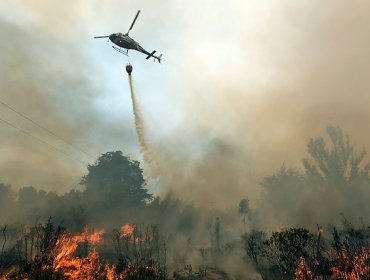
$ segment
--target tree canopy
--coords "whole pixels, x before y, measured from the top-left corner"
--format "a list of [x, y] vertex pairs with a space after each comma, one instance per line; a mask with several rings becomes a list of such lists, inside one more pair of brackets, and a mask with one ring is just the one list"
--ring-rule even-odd
[[152, 199], [152, 196], [145, 187], [146, 183], [143, 176], [143, 171], [140, 167], [139, 161], [131, 160], [128, 156], [124, 156], [121, 151], [115, 151], [113, 152], [108, 152], [101, 155], [93, 165], [88, 165], [88, 174], [82, 177], [81, 184], [85, 186], [87, 192], [94, 193], [103, 193], [110, 196], [113, 199], [126, 203], [144, 203], [148, 200]]
[[322, 184], [325, 182], [328, 184], [334, 184], [337, 186], [347, 185], [353, 183], [357, 184], [361, 183], [360, 181], [368, 180], [370, 167], [369, 163], [363, 164], [366, 153], [365, 151], [357, 152], [356, 153], [354, 144], [351, 143], [350, 138], [347, 134], [344, 134], [340, 127], [330, 126], [326, 130], [330, 140], [329, 144], [326, 144], [323, 138], [311, 139], [308, 145], [308, 152], [312, 158], [312, 160], [304, 159], [303, 162], [307, 179], [314, 184]]
[[[366, 151], [358, 151], [348, 135], [343, 132], [341, 128], [334, 126], [329, 126], [326, 130], [328, 136], [326, 140], [322, 137], [310, 140], [307, 146], [308, 150], [309, 158], [303, 159], [303, 169], [282, 166], [276, 173], [265, 178], [261, 184], [264, 189], [264, 193], [269, 202], [268, 204], [270, 209], [280, 209], [274, 214], [280, 222], [287, 223], [291, 222], [296, 223], [300, 222], [302, 215], [307, 219], [330, 219], [342, 212], [354, 219], [357, 213], [349, 202], [355, 201], [359, 209], [370, 209], [368, 202], [366, 198], [369, 191], [370, 181], [369, 171], [370, 167], [369, 163], [365, 162]], [[329, 201], [336, 207], [324, 207]], [[293, 208], [297, 215], [290, 215]]]

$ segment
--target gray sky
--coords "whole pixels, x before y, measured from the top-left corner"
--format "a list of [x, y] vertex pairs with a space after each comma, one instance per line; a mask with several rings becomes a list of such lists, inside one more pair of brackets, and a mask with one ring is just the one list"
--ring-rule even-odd
[[[245, 196], [258, 197], [258, 182], [285, 163], [300, 166], [300, 159], [306, 156], [306, 145], [310, 138], [323, 135], [327, 125], [339, 125], [350, 134], [360, 148], [369, 148], [369, 86], [370, 62], [369, 47], [370, 5], [368, 1], [273, 1], [221, 1], [217, 0], [159, 1], [140, 0], [136, 1], [43, 1], [39, 0], [23, 1], [5, 0], [0, 3], [1, 34], [6, 37], [0, 43], [1, 100], [12, 106], [69, 141], [96, 156], [104, 152], [121, 149], [135, 159], [142, 160], [134, 128], [128, 83], [124, 68], [127, 58], [114, 51], [105, 40], [92, 40], [93, 36], [127, 31], [138, 8], [143, 10], [130, 35], [149, 51], [154, 49], [163, 54], [163, 65], [144, 60], [144, 55], [135, 52], [130, 55], [137, 94], [147, 129], [147, 140], [154, 150], [152, 163], [146, 165], [146, 175], [157, 175], [164, 190], [174, 189], [186, 199], [203, 201], [207, 199], [220, 204]], [[0, 123], [0, 175], [1, 181], [17, 186], [30, 185], [60, 192], [70, 189], [86, 171], [84, 166], [5, 125]], [[92, 162], [89, 158], [0, 107], [0, 116], [83, 161]]]

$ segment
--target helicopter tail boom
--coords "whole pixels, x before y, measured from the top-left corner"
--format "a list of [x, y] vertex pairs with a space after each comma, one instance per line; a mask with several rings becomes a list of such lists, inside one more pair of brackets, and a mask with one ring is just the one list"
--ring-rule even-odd
[[149, 54], [147, 54], [149, 55], [145, 58], [148, 59], [152, 57], [154, 58], [154, 62], [156, 60], [158, 60], [159, 63], [161, 63], [161, 60], [162, 54], [158, 56], [156, 56], [153, 54], [157, 52], [155, 50]]
[[153, 56], [156, 51], [155, 50], [147, 56], [146, 59], [149, 59], [150, 57], [154, 57]]

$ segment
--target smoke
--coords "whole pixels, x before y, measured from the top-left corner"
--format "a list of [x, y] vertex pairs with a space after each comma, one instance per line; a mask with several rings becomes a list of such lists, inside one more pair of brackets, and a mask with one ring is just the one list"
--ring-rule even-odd
[[[254, 208], [264, 203], [261, 199], [262, 188], [260, 184], [264, 177], [271, 175], [284, 164], [302, 169], [302, 159], [308, 157], [307, 146], [310, 139], [325, 135], [327, 125], [338, 125], [352, 137], [359, 151], [363, 148], [368, 149], [369, 129], [368, 122], [369, 84], [370, 64], [368, 27], [370, 23], [369, 4], [363, 0], [354, 4], [345, 1], [327, 2], [314, 1], [303, 3], [288, 0], [278, 3], [246, 3], [230, 4], [224, 9], [212, 9], [212, 13], [206, 15], [190, 4], [183, 13], [194, 16], [185, 19], [179, 32], [182, 37], [181, 44], [175, 55], [178, 73], [176, 88], [168, 89], [162, 94], [173, 103], [161, 113], [162, 122], [158, 125], [151, 119], [146, 119], [149, 140], [162, 158], [156, 160], [155, 171], [162, 180], [165, 191], [175, 191], [177, 195], [206, 209], [213, 205], [222, 209], [231, 209], [242, 198], [248, 195]], [[317, 209], [318, 216], [337, 203], [343, 203], [343, 198], [327, 197], [332, 202]], [[178, 119], [171, 125], [171, 117], [175, 111], [180, 111]], [[265, 218], [272, 213], [277, 210], [270, 208]], [[308, 216], [302, 214], [294, 220], [303, 219]], [[186, 54], [186, 59], [179, 60], [182, 54]], [[143, 108], [150, 110], [143, 100]], [[306, 214], [311, 206], [306, 204]], [[195, 23], [193, 17], [200, 18]], [[361, 213], [362, 209], [356, 209], [357, 213]], [[218, 20], [226, 17], [231, 20]]]
[[1, 101], [57, 135], [66, 141], [61, 140], [1, 104], [0, 117], [20, 129], [49, 144], [42, 143], [1, 122], [1, 135], [0, 139], [2, 157], [0, 161], [1, 167], [0, 171], [1, 181], [16, 188], [28, 185], [61, 193], [77, 186], [82, 175], [86, 173], [86, 165], [94, 161], [103, 152], [125, 148], [130, 150], [133, 136], [131, 125], [123, 125], [121, 120], [104, 112], [102, 106], [97, 106], [97, 101], [106, 91], [100, 81], [95, 81], [93, 77], [97, 75], [104, 77], [102, 70], [89, 60], [85, 33], [88, 27], [83, 22], [83, 5], [77, 4], [72, 6], [67, 4], [50, 4], [43, 1], [32, 1], [20, 4], [16, 1], [3, 1], [0, 6], [0, 29], [5, 39], [0, 46], [0, 89], [2, 93]]
[[[365, 148], [369, 151], [370, 125], [369, 96], [370, 57], [369, 50], [370, 3], [366, 1], [298, 1], [293, 0], [271, 1], [203, 1], [201, 10], [198, 1], [187, 1], [186, 7], [177, 1], [165, 1], [158, 5], [138, 0], [135, 7], [128, 1], [113, 1], [103, 7], [99, 1], [77, 1], [75, 5], [35, 1], [3, 1], [0, 5], [0, 30], [5, 39], [0, 43], [0, 88], [3, 101], [45, 126], [73, 144], [94, 155], [113, 150], [135, 153], [137, 139], [146, 163], [146, 174], [152, 178], [158, 178], [162, 187], [162, 197], [169, 193], [201, 209], [192, 222], [194, 248], [209, 243], [208, 224], [220, 217], [225, 244], [229, 239], [237, 240], [241, 232], [241, 218], [237, 216], [237, 205], [242, 198], [249, 197], [253, 214], [258, 212], [259, 225], [270, 229], [281, 223], [285, 225], [328, 223], [343, 209], [349, 210], [352, 217], [361, 217], [367, 208], [357, 207], [360, 196], [356, 191], [336, 192], [324, 191], [325, 198], [317, 198], [316, 190], [307, 190], [299, 199], [284, 189], [275, 190], [280, 203], [265, 198], [260, 182], [284, 166], [302, 168], [302, 159], [307, 157], [307, 145], [310, 139], [325, 135], [325, 128], [330, 124], [338, 125], [351, 136], [359, 150]], [[84, 166], [1, 123], [0, 173], [1, 181], [18, 187], [31, 184], [44, 189], [62, 192], [73, 188], [86, 171]], [[108, 51], [106, 45], [97, 51], [92, 45], [91, 37], [118, 31], [133, 19], [114, 15], [146, 6], [131, 35], [145, 46], [163, 51], [167, 58], [162, 65], [150, 64], [138, 54], [133, 54], [138, 75], [135, 84], [145, 95], [138, 95], [129, 76], [129, 83], [137, 136], [136, 140], [128, 108], [121, 108], [122, 88], [117, 89], [122, 77], [115, 67], [124, 63]], [[92, 161], [89, 157], [62, 143], [5, 108], [0, 108], [0, 116], [87, 163]], [[171, 212], [177, 207], [167, 207], [156, 218], [160, 221], [166, 216], [166, 232], [178, 232], [178, 217], [183, 216], [183, 212]], [[175, 253], [181, 252], [188, 237], [181, 235], [174, 242]], [[197, 252], [187, 256], [189, 262], [200, 258]], [[370, 191], [364, 188], [362, 198]], [[246, 227], [255, 226], [252, 220]], [[127, 113], [123, 122], [122, 111]]]

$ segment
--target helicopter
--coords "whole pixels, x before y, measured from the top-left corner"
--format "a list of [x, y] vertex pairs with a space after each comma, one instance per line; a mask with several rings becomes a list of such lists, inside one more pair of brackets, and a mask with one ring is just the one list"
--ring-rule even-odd
[[[154, 61], [158, 60], [159, 64], [160, 62], [161, 64], [162, 54], [158, 55], [159, 56], [153, 55], [157, 52], [155, 50], [150, 53], [140, 46], [140, 44], [138, 43], [133, 39], [129, 36], [129, 33], [133, 27], [140, 13], [139, 9], [129, 29], [126, 34], [118, 33], [114, 33], [109, 35], [103, 36], [98, 36], [94, 37], [94, 39], [105, 38], [109, 38], [109, 40], [113, 43], [119, 47], [113, 46], [112, 46], [115, 50], [127, 56], [128, 56], [128, 50], [132, 49], [138, 51], [147, 55], [146, 59], [153, 58], [154, 58]], [[125, 49], [127, 50], [122, 50]]]

